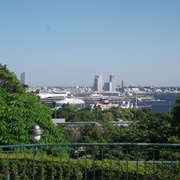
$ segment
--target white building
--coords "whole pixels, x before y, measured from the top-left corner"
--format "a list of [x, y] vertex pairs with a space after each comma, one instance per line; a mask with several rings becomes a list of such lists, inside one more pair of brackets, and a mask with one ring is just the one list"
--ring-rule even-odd
[[114, 74], [112, 74], [109, 76], [109, 80], [111, 83], [111, 88], [110, 92], [116, 92], [116, 79]]

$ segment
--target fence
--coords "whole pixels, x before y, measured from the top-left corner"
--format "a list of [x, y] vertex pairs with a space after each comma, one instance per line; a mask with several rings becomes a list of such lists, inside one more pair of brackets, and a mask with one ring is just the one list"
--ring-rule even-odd
[[128, 179], [133, 179], [151, 180], [162, 179], [162, 180], [169, 179], [180, 179], [180, 144], [176, 144], [134, 143], [62, 143], [60, 144], [36, 144], [0, 146], [0, 179], [11, 180], [27, 179], [32, 180], [62, 180], [66, 179], [71, 180], [85, 180]]

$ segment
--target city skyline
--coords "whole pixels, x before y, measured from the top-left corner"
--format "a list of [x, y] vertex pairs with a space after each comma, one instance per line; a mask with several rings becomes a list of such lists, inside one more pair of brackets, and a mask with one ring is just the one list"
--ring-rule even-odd
[[108, 77], [110, 73], [116, 75], [116, 84], [121, 86], [121, 81], [126, 86], [133, 84], [136, 86], [180, 86], [180, 73], [179, 69], [180, 63], [180, 53], [179, 49], [180, 45], [180, 25], [179, 21], [180, 17], [180, 1], [173, 0], [169, 1], [159, 0], [140, 0], [128, 1], [121, 0], [103, 1], [99, 0], [93, 1], [69, 0], [65, 1], [61, 0], [31, 1], [6, 1], [2, 0], [0, 3], [0, 21], [1, 25], [0, 32], [0, 63], [7, 66], [10, 71], [15, 73], [18, 77], [24, 71], [28, 77], [27, 85], [32, 86], [72, 86], [76, 85], [93, 86], [93, 78], [95, 74], [103, 74], [105, 83], [109, 81]]

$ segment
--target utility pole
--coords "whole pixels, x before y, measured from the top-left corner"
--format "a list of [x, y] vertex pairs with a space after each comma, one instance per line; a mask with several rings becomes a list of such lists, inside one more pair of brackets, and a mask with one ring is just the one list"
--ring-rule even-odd
[[171, 102], [169, 100], [169, 115], [170, 117], [171, 109]]

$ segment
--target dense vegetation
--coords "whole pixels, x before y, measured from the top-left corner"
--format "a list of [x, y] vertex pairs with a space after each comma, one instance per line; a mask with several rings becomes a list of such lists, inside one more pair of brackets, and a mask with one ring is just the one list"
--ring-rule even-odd
[[[100, 107], [98, 106], [92, 109], [91, 107], [87, 107], [83, 109], [79, 109], [76, 107], [72, 105], [68, 104], [64, 104], [63, 106], [56, 111], [54, 111], [53, 117], [61, 118], [65, 118], [68, 123], [68, 121], [87, 122], [91, 121], [104, 122], [108, 122], [113, 121], [120, 118], [121, 119], [122, 119], [125, 121], [130, 121], [134, 119], [134, 110], [132, 109], [124, 109], [117, 107], [113, 107], [107, 110], [102, 111]], [[137, 116], [140, 116], [138, 113]]]
[[50, 109], [43, 104], [39, 102], [39, 97], [34, 93], [26, 92], [26, 85], [20, 83], [15, 74], [9, 71], [6, 66], [0, 65], [0, 123], [0, 145], [13, 144], [26, 144], [30, 143], [30, 138], [28, 134], [28, 130], [35, 124], [38, 124], [42, 128], [44, 132], [40, 142], [44, 142], [48, 143], [53, 142], [62, 142], [62, 135], [55, 126], [52, 121]]
[[[171, 114], [167, 113], [163, 113], [145, 112], [140, 110], [128, 109], [124, 109], [117, 107], [113, 107], [107, 110], [102, 111], [101, 108], [97, 107], [94, 109], [86, 108], [82, 109], [78, 109], [77, 107], [67, 104], [61, 108], [56, 111], [56, 116], [60, 118], [64, 118], [68, 121], [88, 122], [97, 121], [101, 126], [96, 126], [88, 125], [75, 128], [64, 128], [64, 126], [59, 126], [60, 131], [63, 132], [64, 136], [68, 141], [73, 142], [126, 142], [149, 143], [180, 143], [179, 131], [180, 129], [180, 98], [178, 96]], [[130, 122], [130, 126], [112, 126], [109, 122], [113, 121], [117, 121], [119, 119]]]
[[[143, 179], [152, 180], [154, 179], [159, 180], [176, 179], [180, 179], [179, 168], [177, 164], [168, 165], [160, 164], [146, 164], [142, 162], [137, 162], [139, 163], [133, 162], [121, 161], [110, 159], [104, 159], [103, 161], [99, 160], [87, 159], [73, 159], [54, 157], [52, 162], [52, 157], [32, 157], [32, 155], [26, 155], [26, 166], [24, 163], [24, 156], [19, 155], [17, 162], [16, 160], [16, 155], [9, 156], [8, 163], [9, 166], [7, 167], [7, 156], [2, 154], [0, 158], [0, 167], [1, 171], [0, 175], [0, 179], [7, 179], [7, 168], [8, 168], [8, 173], [12, 179], [47, 179], [45, 180], [54, 179], [60, 179], [64, 180], [69, 179], [76, 180], [74, 179], [84, 180], [99, 179], [97, 180], [110, 179], [126, 179], [131, 180], [138, 179], [145, 180]], [[37, 168], [33, 168], [33, 164], [35, 167]]]

